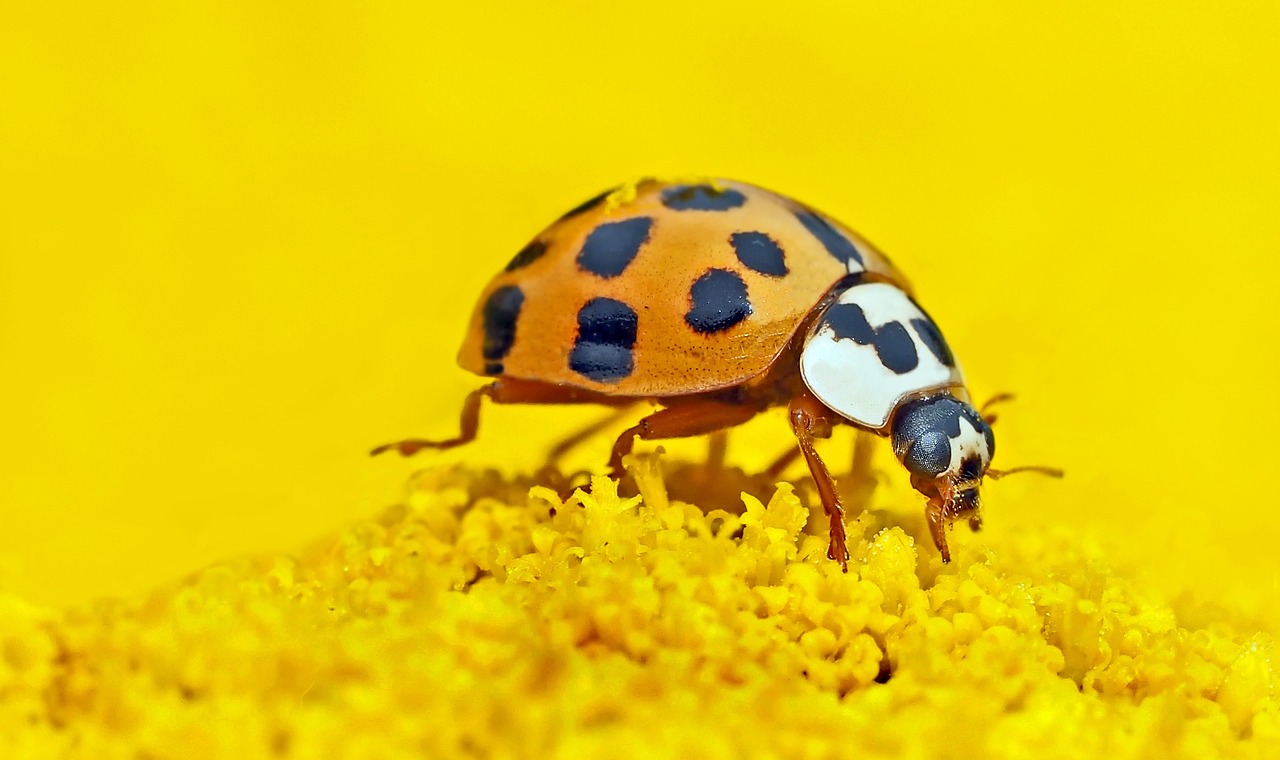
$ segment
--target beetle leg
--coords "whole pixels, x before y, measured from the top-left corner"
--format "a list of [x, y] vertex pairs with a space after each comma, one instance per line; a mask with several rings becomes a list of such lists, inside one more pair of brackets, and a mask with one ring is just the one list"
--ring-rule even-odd
[[987, 411], [992, 407], [1015, 399], [1015, 394], [1006, 392], [994, 395], [985, 402], [978, 411], [979, 415], [990, 425], [997, 421], [998, 415]]
[[708, 471], [714, 471], [722, 469], [726, 460], [728, 435], [724, 429], [711, 432], [708, 437], [708, 451], [705, 465]]
[[[855, 434], [853, 458], [853, 465], [851, 469], [851, 476], [856, 478], [871, 477], [869, 462], [871, 451], [870, 436], [864, 432], [859, 430]], [[778, 457], [765, 469], [764, 474], [771, 479], [780, 478], [785, 472], [802, 454], [800, 448], [792, 447]]]
[[874, 435], [864, 430], [855, 429], [853, 444], [850, 477], [874, 482], [875, 478], [871, 465], [876, 439]]
[[374, 456], [393, 450], [405, 457], [411, 456], [421, 450], [428, 448], [443, 450], [465, 444], [475, 439], [478, 429], [481, 404], [484, 397], [492, 396], [496, 382], [479, 388], [469, 393], [464, 402], [460, 415], [460, 432], [458, 436], [447, 440], [435, 441], [420, 439], [408, 439], [381, 445], [373, 449], [370, 454]]
[[817, 452], [814, 443], [815, 438], [830, 430], [830, 421], [827, 410], [812, 396], [806, 393], [792, 398], [789, 410], [789, 419], [801, 452], [805, 458], [818, 490], [829, 524], [830, 543], [827, 557], [838, 562], [846, 573], [849, 554], [847, 549], [843, 509], [832, 476]]
[[946, 536], [948, 518], [945, 508], [945, 502], [939, 498], [932, 498], [926, 503], [925, 512], [927, 521], [931, 536], [940, 554], [943, 563], [949, 563], [951, 558]]
[[571, 404], [575, 403], [630, 404], [633, 399], [612, 399], [578, 389], [533, 381], [510, 379], [498, 379], [471, 392], [465, 399], [460, 415], [460, 431], [457, 437], [440, 441], [417, 439], [408, 439], [379, 446], [371, 450], [371, 456], [394, 450], [406, 457], [425, 449], [445, 450], [474, 441], [478, 431], [480, 410], [485, 397], [498, 404]]
[[632, 451], [636, 437], [646, 440], [689, 437], [717, 432], [746, 422], [761, 410], [756, 406], [736, 404], [707, 400], [699, 400], [664, 408], [640, 420], [637, 424], [623, 432], [616, 440], [609, 463], [611, 477], [620, 478], [624, 471], [622, 459]]
[[553, 462], [557, 461], [573, 448], [619, 421], [632, 411], [633, 405], [618, 407], [607, 415], [584, 427], [558, 442], [549, 452], [548, 459]]
[[793, 462], [800, 457], [802, 452], [798, 446], [789, 449], [775, 460], [765, 471], [765, 475], [772, 480], [779, 479]]
[[878, 438], [873, 433], [860, 429], [855, 429], [853, 444], [851, 466], [846, 484], [846, 494], [851, 502], [849, 511], [856, 514], [865, 511], [869, 506], [878, 482], [876, 474], [872, 468], [872, 460]]

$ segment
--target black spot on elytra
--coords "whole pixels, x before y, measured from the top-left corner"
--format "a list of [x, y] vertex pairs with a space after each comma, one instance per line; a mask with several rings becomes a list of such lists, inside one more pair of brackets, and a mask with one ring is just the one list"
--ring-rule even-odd
[[653, 222], [651, 217], [636, 217], [619, 221], [604, 223], [594, 228], [587, 237], [577, 258], [578, 266], [584, 270], [606, 279], [618, 276], [625, 270], [648, 239]]
[[502, 374], [503, 369], [502, 360], [510, 350], [515, 340], [517, 323], [524, 299], [524, 295], [518, 286], [505, 286], [493, 292], [486, 301], [482, 311], [484, 335], [483, 356], [486, 361], [484, 373], [492, 375]]
[[914, 318], [910, 320], [912, 326], [920, 337], [922, 341], [939, 362], [948, 367], [955, 367], [955, 359], [948, 345], [935, 324], [929, 319]]
[[615, 187], [604, 191], [576, 206], [563, 214], [559, 219], [562, 220], [577, 216], [593, 209], [598, 206], [611, 194], [619, 188]]
[[877, 328], [871, 327], [860, 305], [849, 303], [837, 303], [829, 307], [823, 321], [830, 326], [837, 340], [848, 338], [860, 345], [873, 345], [881, 364], [897, 374], [905, 374], [917, 368], [919, 359], [915, 345], [904, 325], [897, 321], [891, 321]]
[[685, 317], [687, 323], [698, 333], [709, 334], [724, 331], [739, 323], [752, 313], [752, 307], [748, 299], [746, 285], [736, 273], [720, 269], [711, 269], [701, 276], [690, 288], [690, 308]]
[[505, 267], [505, 271], [510, 272], [523, 267], [527, 266], [545, 254], [548, 247], [548, 242], [544, 240], [539, 239], [531, 242], [518, 252]]
[[578, 334], [569, 357], [569, 366], [571, 370], [592, 380], [603, 383], [617, 382], [631, 374], [634, 369], [633, 349], [638, 331], [638, 320], [636, 312], [624, 303], [610, 298], [598, 297], [586, 303], [578, 312]]
[[741, 192], [731, 189], [718, 189], [706, 184], [673, 186], [662, 191], [661, 198], [663, 205], [670, 209], [678, 211], [725, 211], [742, 206], [747, 199]]
[[857, 262], [859, 266], [865, 265], [862, 256], [850, 240], [832, 226], [826, 219], [811, 211], [795, 211], [796, 217], [801, 223], [826, 249], [831, 255], [846, 265], [852, 260]]
[[788, 273], [783, 250], [773, 239], [763, 232], [745, 231], [732, 233], [730, 239], [739, 260], [747, 267], [762, 274], [773, 276], [782, 276]]

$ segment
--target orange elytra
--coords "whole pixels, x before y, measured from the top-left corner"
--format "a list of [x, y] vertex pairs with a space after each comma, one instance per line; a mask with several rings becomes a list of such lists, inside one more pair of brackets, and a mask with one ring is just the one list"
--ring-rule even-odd
[[945, 561], [950, 559], [945, 530], [957, 517], [979, 526], [979, 487], [984, 476], [1005, 474], [989, 469], [995, 443], [989, 421], [973, 408], [957, 363], [936, 324], [913, 299], [906, 279], [881, 252], [852, 230], [809, 206], [756, 186], [729, 180], [671, 182], [648, 179], [602, 193], [575, 207], [533, 238], [482, 291], [458, 357], [462, 368], [495, 379], [471, 393], [462, 407], [460, 436], [446, 441], [405, 440], [374, 449], [412, 453], [461, 445], [476, 437], [482, 398], [499, 403], [589, 403], [622, 408], [647, 399], [663, 407], [624, 432], [614, 444], [609, 471], [618, 477], [635, 440], [706, 435], [741, 424], [769, 407], [786, 405], [798, 447], [779, 463], [804, 455], [829, 519], [829, 556], [844, 566], [848, 561], [841, 498], [813, 443], [841, 423], [888, 438], [916, 488], [928, 498], [926, 513], [934, 540]]

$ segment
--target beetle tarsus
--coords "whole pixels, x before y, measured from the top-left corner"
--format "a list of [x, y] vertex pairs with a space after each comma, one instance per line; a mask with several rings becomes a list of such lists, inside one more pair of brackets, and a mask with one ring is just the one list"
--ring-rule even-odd
[[848, 561], [851, 556], [847, 548], [843, 520], [833, 520], [831, 522], [831, 539], [827, 554], [828, 559], [836, 561], [840, 565], [842, 572], [848, 573]]

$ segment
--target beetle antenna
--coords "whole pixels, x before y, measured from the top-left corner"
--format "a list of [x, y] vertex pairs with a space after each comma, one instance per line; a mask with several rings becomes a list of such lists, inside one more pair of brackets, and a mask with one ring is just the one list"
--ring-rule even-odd
[[1043, 466], [1021, 466], [1003, 470], [999, 470], [988, 468], [985, 475], [994, 479], [999, 479], [1008, 475], [1025, 472], [1033, 472], [1056, 478], [1064, 478], [1064, 471], [1060, 469]]
[[1013, 400], [1016, 398], [1015, 394], [1006, 392], [996, 394], [988, 399], [978, 410], [979, 415], [990, 425], [997, 421], [998, 415], [988, 413], [988, 409], [999, 404]]

